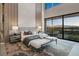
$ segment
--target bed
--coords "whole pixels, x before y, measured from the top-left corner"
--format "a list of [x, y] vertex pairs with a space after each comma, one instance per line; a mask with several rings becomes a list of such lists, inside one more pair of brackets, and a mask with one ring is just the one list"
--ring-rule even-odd
[[45, 46], [53, 40], [43, 39], [35, 39], [37, 40], [33, 40], [29, 42], [28, 46], [30, 46], [30, 45], [37, 49], [38, 49]]
[[40, 34], [35, 34], [23, 36], [22, 34], [22, 39], [21, 39], [24, 44], [28, 47], [32, 46], [33, 48], [38, 49], [46, 46], [53, 41], [56, 41], [56, 45], [57, 43], [57, 39], [59, 39], [55, 37], [51, 37], [44, 33], [38, 33]]

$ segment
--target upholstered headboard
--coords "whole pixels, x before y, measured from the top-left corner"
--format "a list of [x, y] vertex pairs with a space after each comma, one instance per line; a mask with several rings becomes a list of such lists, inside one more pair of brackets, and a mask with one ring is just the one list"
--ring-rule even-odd
[[36, 28], [37, 27], [19, 27], [19, 30], [22, 31], [37, 31]]

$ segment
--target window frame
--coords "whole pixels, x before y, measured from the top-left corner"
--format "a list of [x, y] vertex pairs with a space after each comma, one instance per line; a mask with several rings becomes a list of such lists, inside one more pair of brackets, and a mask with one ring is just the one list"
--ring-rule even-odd
[[[44, 24], [44, 32], [47, 32], [45, 31], [46, 29], [46, 20], [50, 19], [54, 20], [52, 19], [56, 17], [61, 17], [62, 21], [62, 39], [67, 40], [65, 39], [64, 38], [64, 28], [65, 30], [64, 25], [64, 19], [65, 17], [64, 16], [72, 15], [77, 14], [79, 14], [79, 12], [75, 12], [75, 13], [66, 14], [58, 16], [50, 17], [44, 19], [45, 23]], [[79, 42], [79, 41], [73, 40], [68, 40], [71, 41]]]

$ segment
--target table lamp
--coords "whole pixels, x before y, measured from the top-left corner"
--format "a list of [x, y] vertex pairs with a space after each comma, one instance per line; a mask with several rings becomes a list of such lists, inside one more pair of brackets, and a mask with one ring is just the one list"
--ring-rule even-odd
[[38, 26], [38, 32], [40, 32], [42, 27], [40, 26]]
[[15, 35], [18, 31], [18, 26], [12, 26], [12, 29], [14, 32]]

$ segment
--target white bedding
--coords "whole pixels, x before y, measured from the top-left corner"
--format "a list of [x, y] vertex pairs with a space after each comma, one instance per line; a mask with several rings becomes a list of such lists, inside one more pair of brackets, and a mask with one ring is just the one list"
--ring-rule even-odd
[[[41, 47], [41, 45], [45, 44], [46, 43], [52, 41], [50, 40], [55, 40], [59, 39], [55, 37], [51, 37], [44, 33], [40, 33], [39, 36], [43, 39], [35, 39], [29, 42], [28, 47], [30, 45], [37, 49]], [[24, 38], [37, 35], [39, 34], [27, 35], [23, 35], [23, 31], [21, 34], [21, 41], [25, 40], [24, 39]]]
[[41, 45], [45, 44], [46, 43], [51, 41], [47, 39], [36, 39], [31, 41], [30, 40], [28, 47], [30, 45], [37, 49], [41, 47]]
[[25, 35], [21, 37], [21, 41], [25, 40], [23, 39], [27, 37], [33, 36], [35, 35]]
[[54, 40], [59, 39], [55, 37], [51, 37], [49, 36], [45, 38], [48, 38], [46, 39]]

